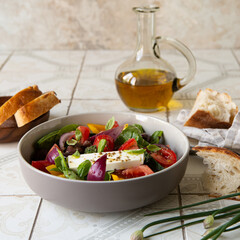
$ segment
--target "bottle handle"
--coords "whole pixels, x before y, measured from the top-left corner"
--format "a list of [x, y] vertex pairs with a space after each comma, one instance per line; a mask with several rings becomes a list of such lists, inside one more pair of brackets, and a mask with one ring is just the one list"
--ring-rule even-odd
[[155, 39], [153, 47], [154, 53], [157, 58], [160, 58], [159, 44], [161, 43], [165, 43], [170, 45], [175, 48], [184, 55], [188, 62], [188, 67], [189, 65], [188, 71], [185, 77], [181, 78], [179, 83], [177, 82], [174, 83], [174, 86], [175, 85], [173, 90], [176, 91], [178, 90], [187, 84], [193, 79], [196, 72], [196, 62], [194, 57], [192, 53], [189, 48], [179, 41], [175, 39], [167, 37], [157, 36]]

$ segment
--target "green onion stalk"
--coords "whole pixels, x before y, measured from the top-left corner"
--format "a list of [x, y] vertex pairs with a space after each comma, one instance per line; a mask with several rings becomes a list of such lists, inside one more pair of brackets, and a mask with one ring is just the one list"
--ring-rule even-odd
[[[201, 240], [206, 240], [210, 238], [214, 240], [216, 239], [224, 232], [232, 231], [240, 228], [240, 225], [234, 227], [228, 228], [236, 223], [240, 221], [240, 204], [235, 204], [215, 210], [208, 211], [197, 213], [178, 216], [163, 219], [152, 222], [146, 225], [140, 230], [138, 230], [131, 235], [131, 240], [142, 240], [142, 239], [157, 235], [176, 230], [183, 227], [189, 226], [203, 222], [205, 228], [211, 227], [215, 219], [221, 219], [226, 217], [233, 216], [233, 218], [225, 223], [219, 227], [215, 229], [209, 229], [205, 235]], [[198, 220], [183, 224], [176, 227], [172, 228], [159, 232], [151, 234], [147, 236], [143, 236], [144, 231], [149, 228], [156, 225], [168, 222], [173, 222], [179, 220], [186, 220], [203, 217], [203, 216], [207, 216], [207, 218], [198, 219]], [[235, 193], [204, 201], [203, 201], [192, 204], [174, 208], [164, 210], [144, 215], [146, 216], [150, 216], [169, 212], [173, 211], [192, 207], [216, 201], [223, 199], [230, 198], [237, 196], [240, 196], [240, 193]], [[236, 209], [239, 210], [232, 211]]]

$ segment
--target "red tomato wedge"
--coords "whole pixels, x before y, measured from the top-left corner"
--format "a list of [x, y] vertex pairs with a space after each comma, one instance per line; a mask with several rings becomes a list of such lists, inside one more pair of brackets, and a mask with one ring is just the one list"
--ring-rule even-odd
[[160, 163], [164, 168], [165, 166], [165, 168], [170, 166], [174, 164], [175, 162], [176, 164], [177, 158], [175, 152], [173, 151], [169, 148], [162, 148], [158, 151], [150, 154], [154, 159], [155, 160]]
[[123, 144], [122, 144], [118, 150], [128, 150], [135, 149], [139, 149], [137, 143], [137, 141], [133, 138], [132, 138], [128, 140]]
[[146, 165], [141, 165], [136, 167], [125, 169], [126, 170], [122, 170], [121, 174], [123, 177], [124, 178], [133, 178], [143, 176], [149, 175], [155, 173]]
[[39, 161], [32, 161], [31, 165], [36, 168], [44, 172], [49, 173], [46, 169], [46, 167], [52, 164], [53, 163], [48, 162], [50, 161], [45, 160], [41, 160]]
[[80, 138], [80, 143], [84, 143], [87, 139], [88, 140], [90, 132], [90, 129], [88, 127], [84, 126], [79, 126], [77, 129], [81, 131], [82, 135], [81, 140]]
[[111, 136], [107, 135], [100, 135], [96, 137], [93, 144], [94, 145], [98, 148], [99, 143], [101, 139], [105, 139], [107, 142], [103, 151], [104, 152], [110, 151], [114, 150], [114, 140]]

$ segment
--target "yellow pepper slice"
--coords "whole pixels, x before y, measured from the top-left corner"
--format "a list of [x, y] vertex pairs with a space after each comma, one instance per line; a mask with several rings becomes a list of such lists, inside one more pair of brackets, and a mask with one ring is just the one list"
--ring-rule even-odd
[[92, 124], [91, 123], [87, 124], [87, 125], [91, 131], [92, 133], [97, 134], [102, 131], [105, 131], [105, 125], [96, 124]]
[[123, 180], [125, 178], [121, 178], [114, 174], [111, 174], [113, 180], [115, 181], [119, 180]]
[[49, 173], [55, 176], [60, 176], [62, 175], [65, 176], [60, 172], [52, 170], [53, 169], [57, 167], [55, 166], [57, 165], [53, 164], [46, 167], [46, 168]]

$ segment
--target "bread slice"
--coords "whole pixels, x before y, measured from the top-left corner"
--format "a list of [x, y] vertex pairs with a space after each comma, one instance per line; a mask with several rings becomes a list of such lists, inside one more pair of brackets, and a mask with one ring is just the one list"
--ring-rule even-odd
[[199, 128], [222, 128], [226, 129], [231, 127], [234, 118], [238, 111], [238, 108], [231, 98], [227, 93], [220, 93], [216, 91], [207, 88], [198, 92], [196, 100], [187, 120], [183, 126], [189, 126]]
[[214, 147], [195, 147], [191, 149], [197, 152], [195, 153], [203, 159], [203, 163], [207, 165], [207, 168], [203, 175], [203, 183], [204, 187], [211, 195], [216, 196], [229, 194], [237, 192], [240, 192], [240, 155], [229, 150], [224, 148]]
[[56, 96], [55, 92], [54, 91], [50, 91], [36, 98], [30, 102], [25, 105], [16, 112], [15, 115], [14, 114], [17, 124], [18, 128], [19, 127], [23, 126], [28, 123], [37, 118], [43, 114], [47, 112], [54, 106], [59, 103], [60, 103], [60, 101]]
[[24, 89], [17, 93], [7, 101], [0, 107], [0, 125], [16, 113], [17, 110], [29, 102], [36, 98], [42, 94], [43, 93], [39, 90], [37, 85], [34, 85]]

